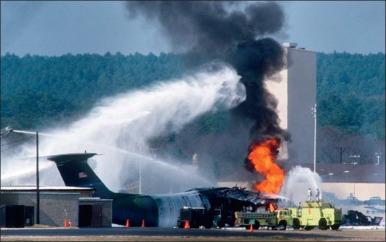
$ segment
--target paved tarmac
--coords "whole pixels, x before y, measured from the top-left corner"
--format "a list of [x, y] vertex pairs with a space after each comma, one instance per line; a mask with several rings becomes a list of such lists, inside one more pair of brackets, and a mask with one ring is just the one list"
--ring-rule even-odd
[[12, 228], [3, 228], [1, 231], [1, 240], [4, 241], [184, 241], [188, 240], [193, 241], [241, 241], [282, 240], [297, 241], [301, 240], [308, 241], [385, 241], [385, 230], [371, 231], [346, 230], [336, 231], [322, 231], [318, 230], [308, 231], [283, 231], [261, 230], [250, 232], [243, 230], [205, 229], [189, 229], [157, 228], [61, 228], [24, 228], [20, 229]]

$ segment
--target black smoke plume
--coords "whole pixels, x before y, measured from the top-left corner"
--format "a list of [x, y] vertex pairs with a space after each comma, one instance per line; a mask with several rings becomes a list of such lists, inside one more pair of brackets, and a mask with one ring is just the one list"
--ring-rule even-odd
[[259, 139], [265, 136], [278, 136], [285, 139], [285, 134], [278, 124], [278, 117], [275, 111], [277, 105], [275, 100], [265, 89], [263, 80], [283, 68], [283, 50], [280, 44], [271, 38], [264, 37], [281, 30], [285, 17], [281, 7], [275, 2], [257, 2], [247, 3], [211, 1], [131, 1], [127, 3], [127, 8], [131, 17], [141, 16], [155, 23], [159, 24], [162, 31], [170, 41], [171, 45], [178, 51], [183, 51], [193, 58], [206, 61], [217, 59], [227, 62], [234, 66], [241, 78], [241, 82], [245, 85], [247, 93], [247, 99], [232, 112], [243, 118], [247, 117], [253, 121], [252, 134], [252, 140]]

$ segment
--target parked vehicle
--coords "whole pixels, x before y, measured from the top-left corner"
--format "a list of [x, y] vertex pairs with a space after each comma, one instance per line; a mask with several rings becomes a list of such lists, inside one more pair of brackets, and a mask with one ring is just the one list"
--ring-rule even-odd
[[202, 207], [184, 207], [180, 209], [180, 214], [177, 220], [177, 227], [180, 228], [184, 228], [186, 224], [187, 223], [188, 223], [190, 228], [198, 228], [202, 226], [206, 228], [218, 227], [221, 220], [221, 213], [220, 209], [208, 210]]

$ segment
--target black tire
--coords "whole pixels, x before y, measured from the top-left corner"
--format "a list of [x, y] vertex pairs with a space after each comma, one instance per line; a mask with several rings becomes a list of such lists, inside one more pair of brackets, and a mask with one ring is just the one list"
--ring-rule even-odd
[[253, 228], [254, 230], [258, 230], [260, 226], [260, 224], [257, 220], [254, 225], [253, 223]]
[[183, 228], [183, 225], [181, 221], [178, 221], [177, 224], [178, 229], [179, 228]]
[[213, 227], [213, 224], [208, 223], [203, 226], [207, 229], [209, 229]]
[[287, 224], [288, 223], [284, 220], [281, 220], [278, 225], [279, 229], [282, 230], [286, 230]]
[[330, 226], [332, 230], [338, 230], [340, 226], [340, 224], [335, 224]]
[[327, 230], [328, 228], [327, 222], [325, 218], [321, 218], [319, 221], [319, 229], [322, 230]]
[[218, 225], [220, 228], [224, 228], [225, 226], [225, 222], [221, 221], [220, 221]]
[[315, 227], [313, 226], [306, 226], [303, 228], [307, 231], [309, 231], [313, 229]]
[[300, 229], [300, 222], [298, 218], [294, 218], [293, 221], [293, 229], [296, 230]]

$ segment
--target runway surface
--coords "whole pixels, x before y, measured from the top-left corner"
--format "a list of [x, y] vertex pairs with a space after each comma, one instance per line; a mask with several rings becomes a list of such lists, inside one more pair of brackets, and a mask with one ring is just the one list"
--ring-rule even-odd
[[358, 230], [322, 231], [318, 230], [308, 231], [281, 231], [261, 230], [250, 232], [243, 230], [204, 229], [194, 229], [152, 228], [57, 228], [24, 228], [20, 229], [12, 228], [1, 229], [1, 240], [4, 241], [188, 241], [268, 241], [266, 240], [275, 241], [279, 240], [298, 241], [300, 240], [305, 241], [385, 241], [385, 230]]

